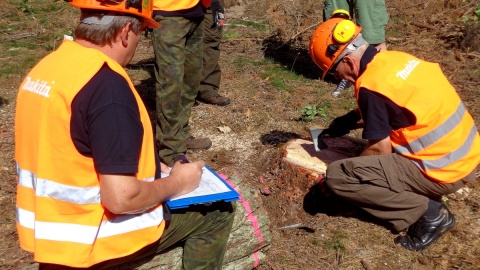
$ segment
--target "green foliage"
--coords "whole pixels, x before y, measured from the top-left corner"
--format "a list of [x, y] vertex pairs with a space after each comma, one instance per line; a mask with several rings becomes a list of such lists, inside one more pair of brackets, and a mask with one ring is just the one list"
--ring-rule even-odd
[[300, 110], [301, 116], [300, 114], [300, 119], [303, 121], [313, 121], [319, 112], [317, 109], [317, 106], [313, 105], [305, 105]]
[[478, 4], [477, 3], [476, 8], [473, 13], [472, 16], [466, 15], [461, 18], [462, 22], [465, 24], [471, 21], [471, 20], [476, 23], [480, 21], [480, 4]]
[[19, 2], [19, 10], [22, 12], [26, 14], [31, 14], [32, 12], [32, 7], [29, 2], [29, 0], [18, 0]]
[[329, 106], [329, 104], [324, 104], [319, 107], [318, 109], [316, 105], [312, 105], [308, 104], [301, 108], [300, 112], [301, 114], [300, 119], [303, 121], [312, 121], [317, 117], [315, 116], [319, 115], [323, 117], [327, 117], [327, 110]]
[[346, 248], [343, 242], [344, 237], [342, 233], [336, 233], [334, 237], [330, 240], [326, 240], [324, 243], [324, 247], [326, 248], [335, 250], [335, 251], [344, 253], [346, 250]]
[[301, 113], [300, 119], [301, 119], [304, 121], [311, 121], [315, 118], [318, 113], [315, 105], [304, 105], [306, 106], [302, 107], [300, 111]]

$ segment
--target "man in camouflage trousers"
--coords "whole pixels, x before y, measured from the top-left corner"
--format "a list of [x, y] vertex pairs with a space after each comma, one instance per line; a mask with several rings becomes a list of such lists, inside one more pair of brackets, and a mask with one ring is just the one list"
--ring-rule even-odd
[[156, 137], [160, 144], [159, 154], [162, 161], [169, 165], [180, 159], [186, 153], [187, 149], [209, 149], [212, 144], [209, 138], [193, 138], [190, 134], [189, 120], [191, 115], [191, 110], [198, 92], [198, 87], [202, 78], [202, 47], [204, 36], [204, 26], [203, 19], [205, 12], [201, 0], [194, 6], [172, 11], [167, 7], [161, 9], [165, 2], [160, 0], [155, 0], [153, 17], [162, 27], [153, 30], [152, 39], [156, 62], [155, 68], [156, 82], [156, 97], [157, 119]]
[[204, 19], [204, 31], [205, 35], [203, 47], [203, 78], [200, 84], [197, 100], [204, 103], [220, 106], [226, 106], [231, 103], [229, 98], [221, 95], [217, 92], [220, 86], [221, 75], [221, 71], [219, 63], [220, 53], [220, 47], [223, 31], [223, 25], [225, 21], [223, 1], [213, 0], [210, 8], [206, 9], [206, 13]]

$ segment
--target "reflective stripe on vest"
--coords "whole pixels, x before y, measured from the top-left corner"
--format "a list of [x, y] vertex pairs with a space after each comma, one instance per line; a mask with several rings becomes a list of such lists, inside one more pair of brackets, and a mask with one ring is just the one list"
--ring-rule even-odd
[[399, 106], [407, 109], [415, 115], [416, 123], [411, 126], [392, 131], [390, 137], [394, 151], [408, 158], [425, 174], [432, 179], [440, 182], [449, 183], [454, 182], [470, 174], [480, 162], [480, 137], [471, 116], [453, 87], [448, 81], [437, 64], [424, 61], [402, 52], [385, 51], [377, 54], [367, 67], [365, 71], [355, 83], [355, 96], [358, 102], [359, 89], [363, 87], [371, 91], [381, 94]]
[[[18, 184], [25, 187], [35, 189], [36, 193], [36, 196], [47, 197], [53, 198], [61, 201], [74, 203], [77, 204], [84, 204], [101, 203], [100, 198], [100, 186], [90, 187], [81, 187], [83, 188], [61, 184], [45, 179], [37, 178], [32, 172], [18, 168], [17, 172], [18, 174]], [[145, 179], [142, 181], [150, 182], [154, 180], [153, 176], [152, 178]]]
[[441, 158], [434, 160], [412, 160], [413, 163], [422, 170], [427, 171], [441, 169], [457, 161], [461, 160], [470, 150], [477, 135], [477, 130], [474, 125], [471, 129], [467, 139], [464, 144], [460, 147], [446, 155]]
[[[34, 261], [76, 267], [89, 267], [104, 261], [129, 255], [158, 240], [164, 231], [163, 210], [161, 204], [139, 214], [117, 215], [110, 212], [101, 205], [99, 177], [95, 170], [93, 159], [80, 154], [73, 143], [70, 133], [71, 105], [72, 101], [85, 84], [89, 82], [102, 66], [106, 65], [125, 79], [137, 102], [141, 121], [144, 130], [136, 178], [140, 181], [153, 181], [156, 168], [153, 133], [149, 115], [141, 99], [124, 69], [116, 62], [97, 50], [86, 48], [72, 41], [64, 41], [58, 49], [41, 60], [29, 73], [19, 88], [15, 118], [15, 155], [18, 179], [16, 209], [18, 234], [21, 247], [34, 253]], [[37, 89], [35, 83], [48, 91], [31, 91]]]
[[18, 225], [31, 229], [35, 229], [35, 238], [56, 241], [63, 241], [87, 244], [92, 244], [98, 239], [121, 234], [158, 225], [158, 220], [163, 218], [163, 209], [159, 208], [142, 215], [123, 215], [111, 220], [104, 221], [98, 226], [90, 226], [74, 224], [64, 223], [45, 222], [35, 221], [35, 213], [18, 207], [16, 207], [16, 214]]
[[[396, 152], [403, 155], [412, 154], [418, 152], [440, 140], [446, 134], [450, 132], [459, 125], [467, 110], [463, 103], [460, 103], [454, 114], [450, 117], [440, 126], [419, 138], [405, 145], [399, 145], [393, 146]], [[460, 159], [466, 155], [473, 146], [477, 130], [475, 126], [473, 125], [470, 130], [469, 135], [462, 146], [448, 154], [436, 160], [412, 160], [416, 166], [424, 170], [433, 170], [440, 169]]]

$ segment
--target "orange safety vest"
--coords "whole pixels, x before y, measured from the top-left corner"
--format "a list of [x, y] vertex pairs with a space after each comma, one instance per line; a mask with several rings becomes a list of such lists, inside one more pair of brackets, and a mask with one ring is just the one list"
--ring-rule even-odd
[[439, 182], [448, 183], [454, 182], [466, 176], [474, 170], [480, 161], [480, 137], [472, 117], [468, 112], [454, 88], [445, 77], [438, 64], [424, 61], [403, 52], [387, 51], [377, 54], [373, 60], [369, 63], [364, 73], [360, 76], [355, 85], [355, 95], [358, 102], [358, 92], [361, 87], [382, 94], [398, 105], [411, 111], [416, 116], [416, 124], [408, 127], [391, 131], [390, 137], [394, 151], [410, 159], [425, 175]]
[[162, 206], [158, 205], [141, 214], [123, 215], [112, 214], [101, 204], [99, 177], [95, 170], [92, 158], [81, 155], [76, 149], [70, 135], [71, 103], [79, 91], [98, 71], [106, 63], [113, 70], [126, 79], [137, 101], [144, 132], [137, 178], [144, 181], [153, 181], [155, 174], [155, 159], [153, 134], [148, 114], [143, 103], [124, 69], [116, 62], [98, 50], [86, 48], [72, 41], [65, 41], [58, 49], [39, 62], [27, 76], [19, 88], [15, 120], [15, 157], [17, 164], [18, 179], [16, 209], [17, 218], [16, 222], [21, 248], [34, 253], [35, 261], [78, 267], [87, 267], [111, 259], [129, 255], [158, 240], [163, 233], [164, 227]]
[[201, 1], [202, 5], [206, 8], [210, 7], [211, 0], [154, 0], [153, 5], [153, 10], [172, 11], [176, 11], [183, 10], [191, 8], [195, 6]]

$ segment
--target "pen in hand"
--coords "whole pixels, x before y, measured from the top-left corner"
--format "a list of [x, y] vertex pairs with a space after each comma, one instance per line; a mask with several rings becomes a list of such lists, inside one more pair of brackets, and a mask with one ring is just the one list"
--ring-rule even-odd
[[179, 156], [175, 159], [178, 159], [176, 160], [183, 164], [187, 163], [191, 163], [190, 162], [186, 157], [185, 155], [181, 155]]

